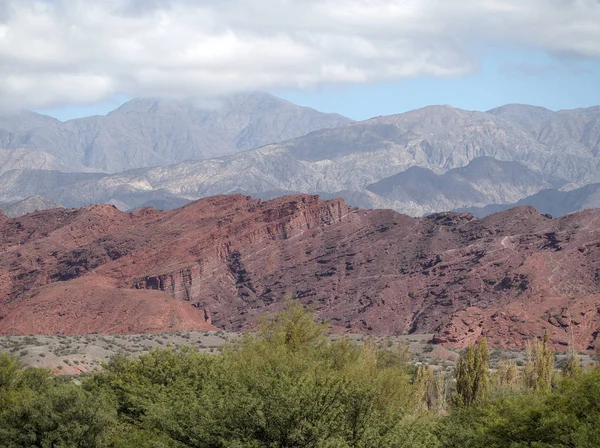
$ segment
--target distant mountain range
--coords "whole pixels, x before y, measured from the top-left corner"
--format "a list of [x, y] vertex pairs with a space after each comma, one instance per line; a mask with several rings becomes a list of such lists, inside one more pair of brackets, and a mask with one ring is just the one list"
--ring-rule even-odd
[[593, 183], [580, 188], [568, 191], [562, 191], [554, 189], [543, 190], [533, 195], [529, 196], [514, 203], [504, 204], [492, 204], [482, 207], [469, 207], [460, 210], [463, 211], [468, 211], [479, 217], [482, 217], [523, 205], [530, 205], [536, 208], [541, 213], [549, 214], [553, 216], [560, 216], [572, 213], [581, 210], [595, 208], [600, 208], [600, 183]]
[[552, 209], [558, 215], [595, 204], [594, 189], [583, 187], [600, 182], [600, 107], [559, 111], [524, 105], [508, 105], [485, 112], [467, 111], [445, 106], [431, 106], [405, 113], [356, 122], [334, 114], [323, 114], [259, 92], [222, 98], [217, 103], [200, 105], [187, 101], [133, 100], [104, 117], [92, 117], [64, 122], [31, 113], [0, 117], [0, 176], [0, 202], [15, 202], [36, 194], [69, 207], [108, 202], [124, 210], [147, 206], [172, 209], [194, 199], [224, 193], [242, 193], [266, 199], [292, 193], [316, 193], [325, 198], [342, 197], [350, 204], [366, 208], [389, 208], [414, 216], [447, 210], [468, 209], [480, 214], [522, 204], [555, 204], [564, 198], [565, 206]]
[[[217, 98], [203, 103], [184, 101], [152, 99], [133, 99], [105, 116], [94, 116], [62, 122], [33, 112], [26, 112], [0, 117], [0, 148], [20, 150], [21, 159], [27, 158], [30, 151], [36, 151], [29, 166], [10, 164], [15, 168], [37, 168], [76, 171], [100, 171], [112, 173], [130, 169], [176, 163], [186, 160], [198, 160], [225, 155], [304, 135], [315, 130], [348, 124], [351, 120], [336, 114], [325, 114], [309, 108], [301, 107], [268, 94], [256, 92]], [[0, 153], [0, 167], [10, 162], [6, 154]], [[45, 160], [43, 167], [40, 160]]]
[[54, 201], [43, 198], [39, 196], [29, 196], [31, 197], [12, 203], [0, 203], [0, 210], [5, 216], [12, 217], [18, 217], [33, 212], [57, 208], [63, 208], [62, 204]]

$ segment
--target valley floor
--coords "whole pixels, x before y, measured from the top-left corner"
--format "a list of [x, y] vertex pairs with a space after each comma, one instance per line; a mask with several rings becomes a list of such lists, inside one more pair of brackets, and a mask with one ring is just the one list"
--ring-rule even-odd
[[[219, 353], [226, 344], [240, 338], [238, 333], [218, 331], [200, 331], [196, 332], [157, 333], [121, 335], [101, 334], [57, 336], [37, 335], [0, 337], [0, 350], [19, 358], [26, 367], [42, 367], [51, 369], [55, 375], [77, 375], [100, 371], [103, 364], [113, 356], [119, 354], [136, 357], [154, 349], [171, 347], [177, 349], [190, 345], [201, 352]], [[414, 334], [400, 336], [375, 338], [381, 348], [406, 348], [410, 350], [413, 364], [422, 364], [451, 373], [459, 356], [460, 350], [429, 344], [433, 334]], [[522, 350], [512, 350], [499, 349], [491, 351], [490, 365], [492, 369], [501, 358], [514, 361], [519, 365], [524, 365], [526, 353]], [[362, 342], [370, 336], [362, 334], [339, 335], [331, 334], [332, 340], [347, 336], [351, 341]], [[580, 354], [583, 365], [591, 364], [592, 360], [589, 354]], [[557, 365], [564, 358], [565, 354], [557, 354]]]

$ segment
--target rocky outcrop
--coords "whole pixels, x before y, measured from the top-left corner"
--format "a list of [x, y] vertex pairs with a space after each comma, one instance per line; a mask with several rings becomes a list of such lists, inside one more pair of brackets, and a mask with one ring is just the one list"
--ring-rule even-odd
[[[159, 331], [210, 325], [234, 331], [252, 328], [261, 314], [279, 310], [284, 296], [290, 294], [310, 306], [338, 332], [362, 332], [386, 335], [405, 333], [436, 333], [435, 341], [460, 347], [486, 335], [492, 344], [516, 348], [548, 329], [556, 346], [567, 344], [572, 334], [579, 349], [595, 348], [600, 318], [600, 211], [592, 210], [554, 219], [526, 206], [480, 219], [468, 213], [441, 213], [417, 219], [388, 210], [362, 210], [349, 207], [340, 199], [324, 201], [315, 196], [299, 195], [263, 201], [240, 195], [210, 197], [169, 212], [146, 208], [128, 214], [106, 205], [73, 210], [49, 210], [14, 219], [0, 219], [0, 333], [34, 332], [29, 322], [39, 322], [40, 331]], [[110, 310], [125, 307], [121, 318]]]
[[[202, 257], [183, 267], [176, 270], [133, 280], [133, 284], [136, 289], [153, 289], [163, 291], [176, 298], [197, 304], [196, 298], [203, 296], [204, 281], [207, 276], [211, 276], [215, 268], [225, 265], [233, 279], [240, 296], [248, 296], [242, 289], [247, 288], [256, 293], [248, 277], [240, 250], [248, 245], [267, 246], [270, 241], [300, 238], [304, 232], [312, 228], [318, 228], [340, 222], [348, 215], [350, 209], [341, 199], [326, 202], [320, 201], [317, 196], [299, 196], [294, 200], [274, 201], [272, 205], [279, 205], [267, 207], [262, 201], [251, 201], [247, 209], [250, 213], [258, 212], [261, 225], [251, 228], [247, 222], [236, 223], [232, 215], [216, 220], [216, 230], [226, 227], [236, 236], [236, 241], [228, 240], [216, 245], [213, 253], [198, 252]], [[246, 197], [247, 202], [251, 199]]]

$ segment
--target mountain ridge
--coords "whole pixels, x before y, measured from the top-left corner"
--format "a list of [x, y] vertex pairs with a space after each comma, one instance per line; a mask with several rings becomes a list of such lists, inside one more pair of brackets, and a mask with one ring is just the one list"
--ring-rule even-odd
[[[215, 158], [160, 166], [161, 158], [150, 158], [154, 167], [134, 169], [75, 183], [56, 183], [52, 188], [21, 191], [19, 176], [14, 175], [14, 185], [5, 182], [3, 201], [15, 201], [36, 194], [72, 207], [96, 203], [111, 203], [127, 211], [153, 202], [166, 209], [203, 197], [237, 192], [262, 197], [299, 192], [331, 197], [339, 193], [354, 205], [371, 208], [389, 208], [416, 216], [453, 209], [484, 206], [495, 203], [512, 204], [548, 188], [576, 188], [600, 181], [600, 156], [595, 142], [600, 140], [600, 108], [596, 107], [555, 112], [534, 106], [507, 105], [484, 112], [462, 110], [447, 106], [430, 106], [401, 114], [379, 117], [314, 131], [292, 139]], [[112, 119], [119, 120], [124, 116], [146, 117], [147, 110], [153, 110], [160, 116], [162, 108], [190, 110], [189, 104], [164, 100], [139, 99], [126, 104], [112, 113]], [[248, 94], [229, 98], [233, 115], [246, 117], [261, 104], [272, 114], [269, 104], [282, 105], [275, 97]], [[414, 166], [432, 171], [427, 186], [416, 175], [395, 194], [377, 194], [367, 188], [389, 178], [404, 179]], [[476, 167], [488, 158], [496, 159], [479, 174]], [[207, 109], [196, 117], [203, 116], [214, 124], [214, 115]], [[256, 122], [254, 129], [261, 129], [262, 124]], [[447, 181], [446, 187], [434, 186]], [[237, 138], [231, 134], [229, 142]]]
[[579, 350], [596, 345], [595, 332], [600, 324], [600, 285], [595, 278], [600, 267], [600, 210], [589, 210], [553, 220], [528, 206], [478, 219], [467, 213], [440, 213], [417, 219], [388, 210], [364, 210], [350, 207], [340, 199], [325, 201], [310, 195], [293, 195], [265, 202], [240, 195], [223, 195], [203, 199], [174, 210], [161, 212], [147, 207], [128, 214], [108, 205], [37, 212], [15, 219], [0, 216], [0, 334], [54, 333], [59, 329], [65, 333], [167, 331], [204, 328], [209, 325], [232, 331], [253, 328], [261, 314], [279, 310], [287, 293], [310, 306], [337, 332], [380, 334], [436, 333], [435, 341], [452, 346], [465, 346], [484, 334], [492, 344], [521, 349], [525, 341], [549, 329], [554, 344], [566, 346], [572, 338]]
[[[118, 172], [130, 169], [180, 162], [184, 160], [198, 160], [225, 155], [302, 135], [317, 129], [349, 123], [350, 119], [337, 114], [325, 114], [309, 108], [299, 106], [265, 93], [253, 92], [216, 98], [209, 103], [195, 103], [189, 100], [133, 99], [106, 115], [85, 117], [62, 122], [40, 115], [17, 114], [0, 117], [0, 147], [7, 149], [23, 148], [28, 150], [45, 151], [75, 171], [90, 169], [107, 172]], [[30, 117], [33, 122], [28, 125], [25, 119], [18, 120], [20, 116]], [[19, 126], [12, 126], [15, 121], [20, 122]]]
[[596, 208], [600, 208], [600, 183], [593, 183], [576, 189], [565, 191], [554, 189], [545, 189], [535, 194], [522, 199], [517, 202], [508, 204], [490, 204], [483, 207], [472, 207], [458, 208], [457, 211], [464, 211], [472, 213], [476, 216], [483, 217], [524, 205], [530, 205], [534, 207], [542, 213], [546, 213], [555, 216], [562, 216], [577, 212], [581, 210]]

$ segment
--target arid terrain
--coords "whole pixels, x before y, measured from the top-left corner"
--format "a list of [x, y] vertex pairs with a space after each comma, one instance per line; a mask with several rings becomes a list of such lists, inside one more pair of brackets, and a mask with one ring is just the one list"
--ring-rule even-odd
[[[217, 355], [228, 343], [236, 341], [240, 334], [220, 331], [193, 332], [129, 334], [95, 334], [63, 336], [36, 335], [16, 336], [0, 336], [0, 350], [19, 358], [24, 366], [49, 368], [55, 375], [75, 376], [101, 371], [104, 364], [116, 355], [136, 357], [152, 350], [169, 348], [175, 350], [190, 349]], [[461, 348], [448, 348], [431, 344], [433, 334], [419, 334], [377, 337], [363, 334], [349, 334], [343, 335], [333, 334], [332, 339], [345, 337], [359, 345], [372, 336], [377, 346], [399, 353], [407, 353], [413, 364], [430, 366], [434, 371], [440, 370], [452, 375], [461, 352]], [[496, 368], [500, 360], [509, 360], [522, 367], [526, 362], [525, 350], [507, 349], [493, 349], [490, 354], [490, 368]], [[598, 357], [589, 353], [580, 353], [580, 358], [583, 366], [598, 364]], [[558, 352], [556, 358], [556, 366], [560, 368], [566, 357], [566, 352]]]
[[549, 331], [554, 345], [565, 348], [571, 340], [579, 350], [595, 349], [600, 328], [600, 210], [589, 210], [554, 219], [526, 206], [478, 219], [467, 213], [443, 213], [415, 219], [389, 210], [363, 210], [350, 207], [340, 199], [325, 201], [310, 195], [289, 196], [266, 202], [239, 195], [210, 197], [169, 212], [146, 208], [127, 214], [107, 205], [36, 212], [13, 220], [0, 215], [0, 333], [5, 335], [110, 333], [127, 334], [222, 330], [234, 332], [253, 328], [259, 315], [280, 309], [284, 295], [292, 294], [329, 322], [334, 333], [361, 333], [382, 336], [434, 333], [434, 342], [461, 348], [485, 334], [493, 345], [509, 348], [522, 348], [526, 340]]
[[[102, 365], [115, 355], [131, 356], [135, 357], [151, 350], [169, 348], [177, 350], [187, 347], [203, 352], [218, 354], [221, 349], [238, 338], [239, 334], [220, 331], [207, 331], [203, 332], [193, 332], [99, 335], [99, 334], [64, 336], [33, 335], [0, 337], [0, 350], [18, 357], [25, 366], [50, 368], [55, 374], [66, 375], [78, 375], [102, 370]], [[396, 350], [409, 350], [415, 363], [425, 363], [437, 369], [451, 369], [459, 356], [456, 350], [448, 350], [442, 347], [433, 347], [428, 343], [433, 335], [407, 335], [403, 336], [374, 338], [378, 346]], [[356, 342], [360, 343], [370, 336], [362, 334], [343, 335]], [[508, 356], [515, 358], [521, 355], [516, 354]], [[334, 339], [340, 335], [332, 335]]]

